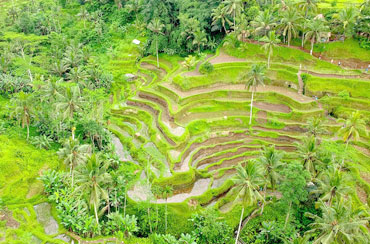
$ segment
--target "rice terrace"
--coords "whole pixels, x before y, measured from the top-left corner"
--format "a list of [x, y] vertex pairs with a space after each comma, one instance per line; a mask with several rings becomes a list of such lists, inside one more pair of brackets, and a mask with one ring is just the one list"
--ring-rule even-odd
[[0, 243], [13, 244], [113, 243], [138, 244], [235, 244], [253, 243], [336, 244], [370, 243], [370, 0], [275, 0], [271, 1], [229, 0], [0, 0]]

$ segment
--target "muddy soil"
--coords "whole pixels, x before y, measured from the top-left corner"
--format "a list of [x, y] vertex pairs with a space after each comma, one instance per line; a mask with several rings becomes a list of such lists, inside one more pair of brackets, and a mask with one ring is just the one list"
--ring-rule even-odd
[[151, 70], [156, 73], [158, 74], [158, 80], [162, 80], [166, 75], [167, 73], [164, 69], [160, 68], [157, 67], [157, 66], [144, 62], [142, 62], [140, 66], [142, 67], [140, 68]]
[[[128, 101], [127, 103], [128, 105], [137, 107], [142, 108], [146, 110], [147, 110], [153, 114], [158, 117], [159, 112], [148, 105], [135, 101]], [[157, 128], [168, 142], [169, 143], [174, 146], [177, 144], [172, 140], [172, 139], [168, 137], [166, 133], [165, 134], [163, 130], [161, 127], [158, 122], [158, 119], [154, 118], [156, 125]]]
[[16, 229], [19, 228], [20, 224], [13, 218], [12, 211], [8, 210], [9, 209], [5, 209], [0, 211], [0, 221], [5, 221], [5, 224], [6, 228]]
[[244, 147], [239, 147], [235, 152], [233, 151], [229, 152], [219, 155], [215, 156], [200, 160], [197, 164], [197, 168], [199, 169], [203, 169], [207, 167], [209, 165], [219, 161], [225, 158], [229, 158], [235, 156], [235, 155], [239, 155], [246, 152], [252, 151], [256, 151], [260, 150], [258, 148]]
[[209, 60], [210, 63], [214, 65], [214, 64], [225, 63], [242, 62], [246, 62], [246, 60], [244, 59], [234, 57], [227, 54], [222, 51], [220, 51], [219, 55], [216, 57]]
[[291, 112], [291, 108], [285, 105], [281, 104], [275, 104], [264, 102], [254, 102], [253, 106], [254, 106], [260, 109], [265, 110], [284, 113], [289, 113]]

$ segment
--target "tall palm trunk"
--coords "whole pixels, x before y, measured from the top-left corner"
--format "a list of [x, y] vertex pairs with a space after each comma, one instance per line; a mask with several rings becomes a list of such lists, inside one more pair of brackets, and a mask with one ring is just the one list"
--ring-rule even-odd
[[94, 211], [97, 224], [99, 225], [99, 221], [97, 211], [96, 203], [94, 203]]
[[311, 46], [310, 55], [314, 54], [313, 53], [314, 41], [314, 40], [313, 38], [311, 41]]
[[250, 108], [250, 119], [249, 124], [250, 126], [252, 122], [252, 118], [253, 106], [253, 101], [254, 93], [254, 89], [252, 89], [252, 94]]
[[289, 205], [289, 207], [287, 215], [285, 220], [284, 229], [285, 229], [290, 216], [290, 209], [291, 211], [292, 202], [290, 202]]
[[305, 34], [306, 33], [302, 32], [302, 39], [301, 46], [303, 49], [304, 46], [304, 42]]
[[270, 61], [271, 53], [271, 49], [268, 53], [268, 66], [267, 64], [268, 68], [270, 68]]
[[238, 241], [240, 233], [242, 223], [244, 211], [244, 207], [243, 206], [242, 210], [239, 223], [237, 234], [235, 242], [235, 244], [238, 244]]

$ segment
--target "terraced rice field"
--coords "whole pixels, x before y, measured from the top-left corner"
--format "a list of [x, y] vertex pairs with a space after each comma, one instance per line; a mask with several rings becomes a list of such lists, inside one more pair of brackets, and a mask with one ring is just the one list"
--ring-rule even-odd
[[[143, 166], [140, 179], [127, 194], [134, 201], [150, 201], [163, 204], [164, 199], [153, 199], [146, 178], [149, 174], [155, 184], [171, 184], [175, 194], [168, 199], [169, 203], [186, 203], [190, 206], [214, 207], [225, 213], [232, 209], [232, 180], [235, 166], [248, 160], [259, 157], [262, 145], [274, 145], [278, 149], [284, 151], [286, 161], [297, 159], [295, 143], [305, 137], [307, 118], [324, 115], [327, 119], [326, 125], [331, 133], [324, 136], [336, 140], [334, 133], [340, 126], [331, 115], [341, 98], [330, 87], [330, 82], [326, 83], [328, 87], [320, 92], [310, 88], [310, 82], [304, 83], [298, 80], [297, 73], [305, 73], [313, 80], [320, 79], [326, 80], [334, 79], [339, 84], [347, 85], [346, 80], [354, 78], [356, 83], [370, 82], [369, 77], [356, 71], [344, 70], [345, 74], [318, 72], [314, 66], [306, 65], [303, 70], [280, 63], [273, 63], [268, 75], [271, 82], [265, 86], [258, 87], [254, 101], [252, 126], [248, 127], [251, 94], [238, 80], [238, 75], [247, 70], [253, 62], [247, 59], [230, 56], [224, 50], [220, 50], [214, 55], [208, 55], [202, 62], [208, 59], [216, 68], [210, 75], [201, 75], [198, 70], [199, 64], [190, 72], [175, 62], [161, 57], [159, 69], [152, 58], [145, 58], [139, 65], [138, 79], [141, 83], [140, 88], [128, 98], [126, 103], [121, 103], [113, 108], [110, 129], [119, 138], [130, 138], [124, 141], [124, 145], [149, 152], [149, 165]], [[347, 103], [342, 103], [339, 109], [351, 111], [362, 107], [357, 105], [363, 103], [363, 114], [369, 114], [369, 97], [353, 94]], [[370, 154], [369, 137], [363, 135], [360, 142], [356, 143], [357, 152], [365, 157]], [[115, 139], [116, 148], [123, 161], [133, 161], [127, 150]], [[267, 194], [278, 195], [276, 191]], [[199, 82], [207, 79], [208, 83]]]

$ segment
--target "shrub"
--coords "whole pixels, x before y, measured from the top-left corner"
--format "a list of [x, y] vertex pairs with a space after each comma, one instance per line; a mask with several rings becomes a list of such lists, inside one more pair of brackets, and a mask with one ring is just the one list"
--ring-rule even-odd
[[204, 74], [211, 73], [214, 69], [214, 67], [210, 62], [206, 61], [205, 63], [200, 66], [199, 71], [200, 73]]
[[64, 175], [62, 172], [58, 172], [54, 170], [47, 170], [39, 179], [43, 182], [44, 186], [44, 190], [48, 195], [52, 195], [53, 194], [59, 189], [64, 189], [65, 187], [63, 180], [64, 179]]
[[206, 211], [205, 213], [199, 214], [195, 214], [190, 220], [193, 224], [194, 229], [192, 234], [196, 239], [196, 243], [201, 244], [227, 244], [233, 242], [232, 237], [232, 228], [223, 221], [218, 221], [218, 216], [215, 211]]
[[350, 98], [350, 95], [348, 91], [346, 90], [344, 90], [338, 93], [339, 98], [340, 97], [347, 100], [348, 99]]

